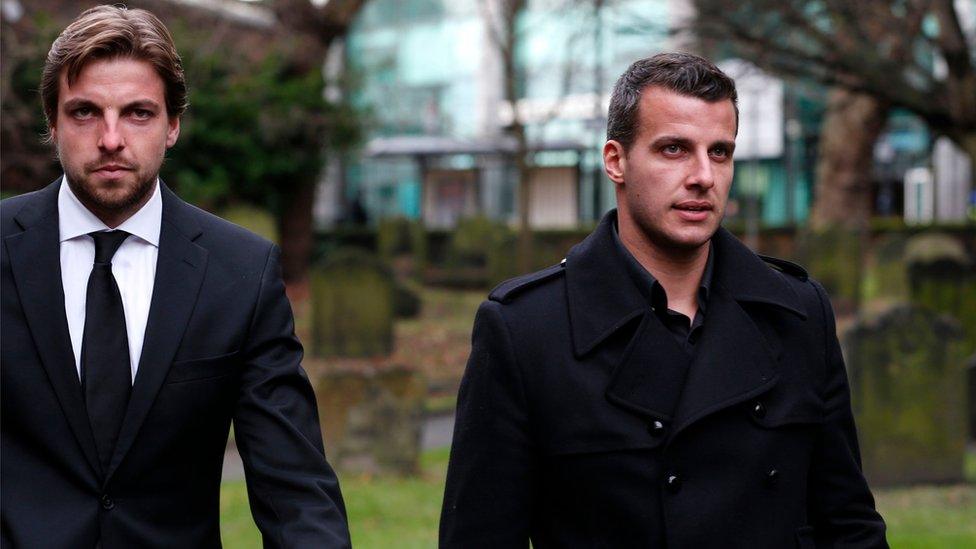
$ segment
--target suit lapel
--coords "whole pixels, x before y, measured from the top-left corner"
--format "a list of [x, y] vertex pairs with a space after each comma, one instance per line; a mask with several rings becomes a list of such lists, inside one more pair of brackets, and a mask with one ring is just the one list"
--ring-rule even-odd
[[138, 370], [127, 410], [106, 479], [112, 475], [132, 445], [166, 377], [196, 303], [207, 265], [207, 250], [192, 242], [202, 233], [188, 207], [163, 185], [162, 189], [163, 209], [157, 265], [145, 337]]
[[57, 199], [60, 186], [57, 182], [37, 192], [33, 201], [16, 216], [16, 220], [25, 231], [4, 238], [18, 295], [41, 361], [72, 431], [93, 470], [100, 475], [101, 470], [75, 364], [65, 311], [63, 287], [61, 277], [60, 252]]

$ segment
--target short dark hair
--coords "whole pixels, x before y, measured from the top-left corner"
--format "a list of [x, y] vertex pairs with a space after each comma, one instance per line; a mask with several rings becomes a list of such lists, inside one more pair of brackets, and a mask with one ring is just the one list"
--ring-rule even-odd
[[69, 84], [76, 80], [84, 67], [92, 61], [102, 59], [131, 58], [150, 62], [163, 81], [167, 115], [171, 117], [182, 115], [187, 106], [187, 89], [182, 64], [169, 31], [155, 15], [143, 9], [129, 9], [123, 6], [102, 5], [87, 10], [65, 28], [51, 46], [42, 72], [41, 93], [44, 111], [49, 127], [53, 127], [57, 120], [60, 78], [62, 71], [66, 71], [66, 77]]
[[615, 140], [622, 144], [625, 150], [629, 149], [636, 137], [638, 110], [642, 91], [650, 86], [658, 86], [677, 93], [699, 98], [709, 102], [728, 100], [732, 101], [738, 123], [737, 94], [734, 81], [712, 63], [704, 58], [690, 53], [670, 52], [635, 61], [618, 79], [612, 91], [608, 115], [607, 140]]

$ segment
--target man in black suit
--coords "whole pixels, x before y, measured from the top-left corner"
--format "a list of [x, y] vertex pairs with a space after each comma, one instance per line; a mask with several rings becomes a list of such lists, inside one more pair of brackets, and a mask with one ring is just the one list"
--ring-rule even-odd
[[103, 5], [83, 13], [55, 40], [43, 71], [41, 91], [50, 130], [65, 176], [42, 190], [6, 200], [0, 205], [2, 305], [2, 547], [219, 547], [219, 492], [223, 455], [231, 420], [244, 464], [252, 513], [268, 547], [348, 547], [350, 538], [337, 478], [325, 459], [313, 392], [300, 363], [303, 348], [294, 335], [292, 314], [279, 273], [279, 248], [263, 239], [181, 201], [157, 179], [165, 151], [176, 142], [187, 93], [179, 58], [166, 27], [147, 11]]
[[738, 123], [735, 84], [710, 62], [690, 54], [663, 54], [634, 63], [617, 82], [611, 98], [604, 158], [606, 173], [615, 184], [618, 207], [557, 266], [504, 283], [493, 290], [476, 315], [471, 353], [461, 387], [440, 530], [441, 547], [537, 547], [648, 547], [687, 548], [886, 547], [885, 528], [861, 471], [847, 381], [829, 302], [822, 288], [795, 264], [755, 255], [720, 226], [733, 176], [733, 155]]

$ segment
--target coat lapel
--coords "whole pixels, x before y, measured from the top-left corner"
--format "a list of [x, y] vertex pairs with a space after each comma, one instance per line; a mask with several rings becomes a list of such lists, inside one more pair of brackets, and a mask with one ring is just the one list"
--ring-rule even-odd
[[34, 199], [18, 213], [15, 219], [24, 231], [4, 238], [10, 260], [14, 281], [26, 319], [44, 368], [72, 431], [93, 470], [100, 475], [101, 470], [75, 364], [66, 317], [61, 276], [59, 233], [57, 201], [60, 183], [56, 182], [36, 193]]
[[692, 362], [676, 414], [672, 437], [692, 423], [713, 412], [742, 402], [764, 392], [776, 383], [778, 357], [773, 355], [751, 318], [722, 286], [718, 286], [712, 293], [709, 300], [702, 336], [696, 347], [695, 358]]
[[182, 202], [166, 187], [162, 185], [163, 212], [156, 272], [143, 348], [129, 404], [106, 479], [110, 478], [132, 445], [165, 379], [178, 348], [197, 300], [207, 266], [207, 251], [193, 242], [202, 232], [192, 213], [191, 207]]
[[783, 277], [767, 265], [726, 230], [720, 229], [713, 238], [715, 256], [714, 289], [710, 295], [701, 339], [698, 343], [676, 413], [672, 438], [692, 423], [714, 412], [747, 401], [769, 390], [776, 384], [780, 369], [781, 346], [778, 340], [763, 334], [756, 322], [741, 304], [763, 307], [777, 307], [806, 319], [806, 314], [796, 294]]
[[569, 309], [575, 355], [580, 358], [590, 353], [609, 337], [621, 330], [629, 330], [632, 335], [614, 370], [606, 391], [606, 398], [612, 403], [634, 413], [651, 418], [670, 420], [683, 385], [690, 359], [651, 310], [649, 296], [650, 288], [642, 288], [639, 281], [633, 277], [614, 239], [616, 215], [612, 210], [601, 222], [595, 231], [568, 254], [565, 268], [569, 301]]
[[606, 391], [606, 398], [613, 404], [643, 416], [672, 422], [671, 438], [691, 424], [714, 412], [748, 400], [773, 388], [778, 378], [781, 346], [772, 333], [764, 334], [745, 307], [777, 307], [806, 319], [798, 297], [781, 273], [774, 271], [726, 230], [720, 228], [712, 240], [715, 259], [712, 285], [701, 340], [697, 343], [694, 358], [689, 357], [650, 309], [649, 295], [630, 274], [613, 238], [615, 212], [610, 212], [595, 231], [568, 254], [565, 267], [574, 355], [582, 359], [618, 331], [631, 329], [633, 334], [614, 371]]

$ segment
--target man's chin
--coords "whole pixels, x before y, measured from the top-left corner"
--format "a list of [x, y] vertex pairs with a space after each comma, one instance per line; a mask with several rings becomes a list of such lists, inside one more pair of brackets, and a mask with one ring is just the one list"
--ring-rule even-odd
[[130, 173], [128, 178], [116, 178], [102, 179], [95, 174], [80, 183], [71, 185], [72, 190], [82, 203], [92, 210], [107, 213], [120, 213], [125, 212], [144, 203], [151, 194], [155, 181], [155, 177], [147, 182], [139, 182], [135, 174]]

